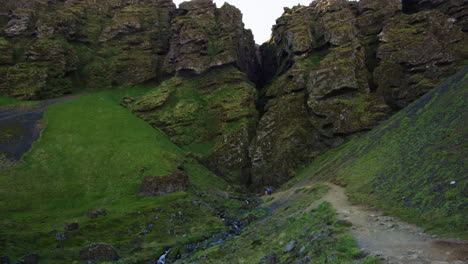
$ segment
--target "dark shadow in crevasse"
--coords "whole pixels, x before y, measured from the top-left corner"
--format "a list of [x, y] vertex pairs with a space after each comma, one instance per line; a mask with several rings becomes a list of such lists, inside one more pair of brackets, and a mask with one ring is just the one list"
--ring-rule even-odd
[[416, 13], [420, 11], [419, 5], [419, 1], [417, 0], [403, 0], [402, 3], [402, 9], [403, 13], [407, 14], [411, 14]]

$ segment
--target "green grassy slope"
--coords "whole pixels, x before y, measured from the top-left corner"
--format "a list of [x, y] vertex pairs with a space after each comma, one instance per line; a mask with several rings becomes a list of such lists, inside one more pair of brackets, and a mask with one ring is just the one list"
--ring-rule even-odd
[[[14, 259], [31, 252], [37, 252], [45, 263], [70, 263], [78, 259], [78, 250], [91, 242], [106, 242], [115, 246], [121, 256], [147, 260], [154, 257], [166, 247], [179, 243], [186, 243], [203, 237], [224, 228], [221, 220], [206, 206], [196, 207], [191, 201], [199, 199], [193, 194], [217, 189], [222, 190], [226, 188], [225, 182], [191, 159], [186, 157], [186, 152], [176, 146], [162, 133], [154, 129], [117, 104], [115, 100], [127, 94], [134, 96], [143, 93], [144, 89], [110, 91], [90, 94], [68, 102], [52, 106], [46, 111], [44, 119], [46, 126], [39, 141], [35, 142], [31, 151], [24, 156], [24, 163], [14, 168], [0, 171], [0, 252]], [[176, 171], [178, 165], [184, 165], [192, 186], [189, 191], [171, 194], [161, 198], [156, 197], [140, 198], [135, 194], [143, 177], [147, 175], [164, 175]], [[67, 239], [62, 243], [57, 242], [53, 230], [64, 233], [63, 224], [67, 222], [80, 222], [80, 229], [67, 233]], [[107, 209], [109, 215], [95, 219], [89, 219], [84, 216], [88, 210], [96, 210], [101, 208]], [[185, 221], [178, 223], [169, 222], [171, 215], [180, 211], [185, 214]], [[155, 227], [149, 234], [143, 235], [139, 232], [150, 223]], [[63, 248], [53, 249], [57, 244], [62, 244]], [[167, 235], [167, 230], [174, 232]]]
[[467, 212], [468, 198], [468, 186], [466, 158], [467, 152], [466, 110], [468, 94], [468, 66], [463, 70], [368, 134], [326, 154], [302, 172], [301, 176], [290, 182], [286, 187], [305, 178], [324, 180], [332, 180], [347, 187], [348, 194], [352, 201], [371, 205], [385, 210], [389, 213], [418, 224], [434, 232], [466, 238], [468, 237], [468, 216]]

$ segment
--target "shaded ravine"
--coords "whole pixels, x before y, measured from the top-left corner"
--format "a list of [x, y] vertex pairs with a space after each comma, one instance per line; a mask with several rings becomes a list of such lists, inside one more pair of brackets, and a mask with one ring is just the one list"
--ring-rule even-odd
[[5, 161], [17, 161], [30, 149], [32, 145], [40, 136], [41, 131], [45, 127], [40, 123], [37, 122], [43, 118], [44, 111], [49, 107], [53, 105], [71, 100], [81, 96], [82, 95], [76, 95], [53, 99], [44, 101], [36, 106], [26, 107], [15, 107], [9, 106], [0, 108], [0, 169], [15, 163]]
[[331, 189], [321, 200], [330, 202], [337, 211], [339, 218], [350, 221], [353, 225], [350, 229], [350, 233], [354, 236], [362, 250], [372, 256], [376, 256], [382, 259], [382, 263], [387, 264], [445, 264], [449, 263], [458, 264], [468, 263], [468, 242], [460, 240], [443, 238], [438, 237], [425, 232], [419, 227], [404, 222], [394, 217], [388, 216], [384, 216], [382, 212], [367, 208], [363, 206], [353, 205], [349, 202], [345, 193], [345, 189], [334, 184], [326, 183]]

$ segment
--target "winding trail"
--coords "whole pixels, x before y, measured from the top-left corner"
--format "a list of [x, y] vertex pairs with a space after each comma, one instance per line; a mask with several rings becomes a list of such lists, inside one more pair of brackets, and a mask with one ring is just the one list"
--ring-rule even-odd
[[[330, 187], [329, 192], [319, 200], [313, 203], [303, 211], [308, 211], [325, 201], [330, 202], [337, 211], [338, 218], [349, 221], [353, 224], [349, 229], [350, 233], [354, 236], [362, 250], [371, 256], [375, 256], [380, 258], [382, 264], [468, 264], [468, 241], [453, 239], [439, 237], [425, 232], [419, 227], [404, 222], [394, 217], [384, 216], [382, 212], [359, 205], [354, 205], [349, 202], [344, 188], [330, 183], [322, 183]], [[311, 183], [303, 183], [286, 190], [272, 194], [274, 200], [264, 205], [264, 208], [271, 213], [277, 210], [284, 210], [288, 205], [289, 201], [294, 200], [296, 195], [295, 191], [300, 188], [313, 186]]]
[[427, 264], [468, 263], [468, 243], [460, 240], [440, 238], [436, 236], [426, 233], [419, 227], [404, 222], [394, 217], [383, 216], [381, 212], [369, 209], [362, 206], [352, 205], [348, 200], [344, 188], [331, 184], [327, 183], [331, 190], [321, 199], [331, 203], [337, 211], [339, 218], [350, 221], [353, 225], [350, 229], [351, 234], [356, 238], [361, 249], [371, 255], [380, 257], [384, 263], [395, 264]]

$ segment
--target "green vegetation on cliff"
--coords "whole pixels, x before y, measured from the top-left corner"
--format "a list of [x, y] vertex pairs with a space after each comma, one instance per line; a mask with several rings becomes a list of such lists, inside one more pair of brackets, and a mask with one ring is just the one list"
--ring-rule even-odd
[[201, 160], [211, 169], [232, 183], [237, 184], [247, 183], [240, 173], [241, 169], [249, 166], [249, 161], [247, 149], [255, 127], [258, 114], [255, 105], [257, 94], [255, 87], [247, 78], [246, 74], [231, 66], [226, 66], [213, 69], [203, 74], [191, 78], [183, 77], [174, 77], [163, 82], [157, 87], [153, 89], [137, 100], [129, 98], [132, 102], [129, 106], [135, 114], [150, 124], [166, 133], [175, 144], [191, 152]]

